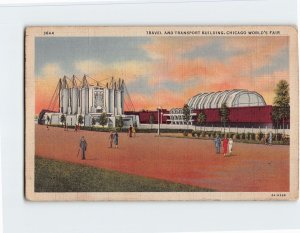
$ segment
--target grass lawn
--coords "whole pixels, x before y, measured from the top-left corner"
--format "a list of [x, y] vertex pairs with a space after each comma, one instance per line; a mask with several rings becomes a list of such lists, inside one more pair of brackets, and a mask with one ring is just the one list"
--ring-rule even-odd
[[48, 159], [35, 157], [35, 191], [38, 192], [208, 192], [212, 190], [171, 182], [157, 179], [146, 178], [141, 176], [137, 176], [104, 169], [95, 168], [93, 167], [75, 164]]

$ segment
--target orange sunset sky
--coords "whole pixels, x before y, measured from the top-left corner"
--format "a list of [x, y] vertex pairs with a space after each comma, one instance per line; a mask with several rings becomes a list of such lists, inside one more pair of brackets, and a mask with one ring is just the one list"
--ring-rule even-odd
[[272, 104], [274, 96], [274, 90], [277, 82], [282, 79], [288, 80], [289, 55], [288, 48], [288, 37], [280, 36], [276, 37], [135, 37], [62, 37], [36, 38], [35, 43], [36, 113], [40, 113], [40, 109], [47, 108], [58, 81], [63, 75], [82, 77], [85, 73], [98, 80], [106, 79], [112, 76], [124, 79], [136, 110], [147, 109], [155, 109], [159, 106], [168, 109], [175, 107], [181, 107], [193, 96], [200, 92], [207, 92], [231, 89], [247, 89], [261, 93], [268, 104]]

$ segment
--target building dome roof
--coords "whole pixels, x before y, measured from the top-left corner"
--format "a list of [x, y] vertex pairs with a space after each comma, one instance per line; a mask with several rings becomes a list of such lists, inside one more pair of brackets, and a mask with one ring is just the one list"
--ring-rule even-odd
[[235, 89], [233, 90], [228, 90], [215, 92], [205, 93], [200, 93], [194, 96], [188, 100], [188, 104], [190, 108], [195, 109], [221, 108], [221, 104], [226, 103], [227, 107], [239, 107], [258, 106], [262, 106], [266, 105], [264, 98], [258, 93], [254, 91], [250, 91], [242, 89]]

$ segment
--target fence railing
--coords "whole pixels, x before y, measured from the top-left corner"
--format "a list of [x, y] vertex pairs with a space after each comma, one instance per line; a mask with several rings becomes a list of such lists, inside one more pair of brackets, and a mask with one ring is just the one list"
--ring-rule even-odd
[[[271, 132], [274, 133], [280, 133], [289, 135], [290, 133], [290, 129], [286, 129], [282, 128], [280, 129], [276, 129], [269, 127], [250, 127], [252, 128], [246, 127], [227, 127], [223, 128], [225, 127], [204, 126], [184, 125], [161, 124], [160, 124], [160, 129], [184, 129], [200, 131], [220, 131], [228, 133], [228, 132], [237, 133], [260, 133], [258, 132], [267, 133]], [[158, 129], [158, 124], [141, 124], [140, 123], [139, 128], [144, 129]]]

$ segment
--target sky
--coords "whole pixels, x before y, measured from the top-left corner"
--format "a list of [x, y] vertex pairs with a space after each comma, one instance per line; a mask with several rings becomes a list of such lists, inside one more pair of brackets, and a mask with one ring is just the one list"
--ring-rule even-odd
[[265, 99], [268, 104], [272, 104], [274, 97], [274, 89], [279, 80], [288, 80], [289, 57], [288, 46], [288, 37], [281, 36], [275, 37], [262, 37], [95, 37], [91, 38], [85, 37], [39, 37], [35, 39], [35, 67], [36, 89], [36, 113], [48, 107], [51, 98], [59, 79], [65, 75], [71, 78], [74, 73], [78, 78], [86, 74], [99, 81], [112, 77], [124, 79], [133, 104], [136, 110], [147, 110], [155, 109], [159, 106], [168, 109], [175, 107], [181, 107], [193, 96], [201, 92], [208, 92], [232, 89], [246, 89], [259, 92]]

